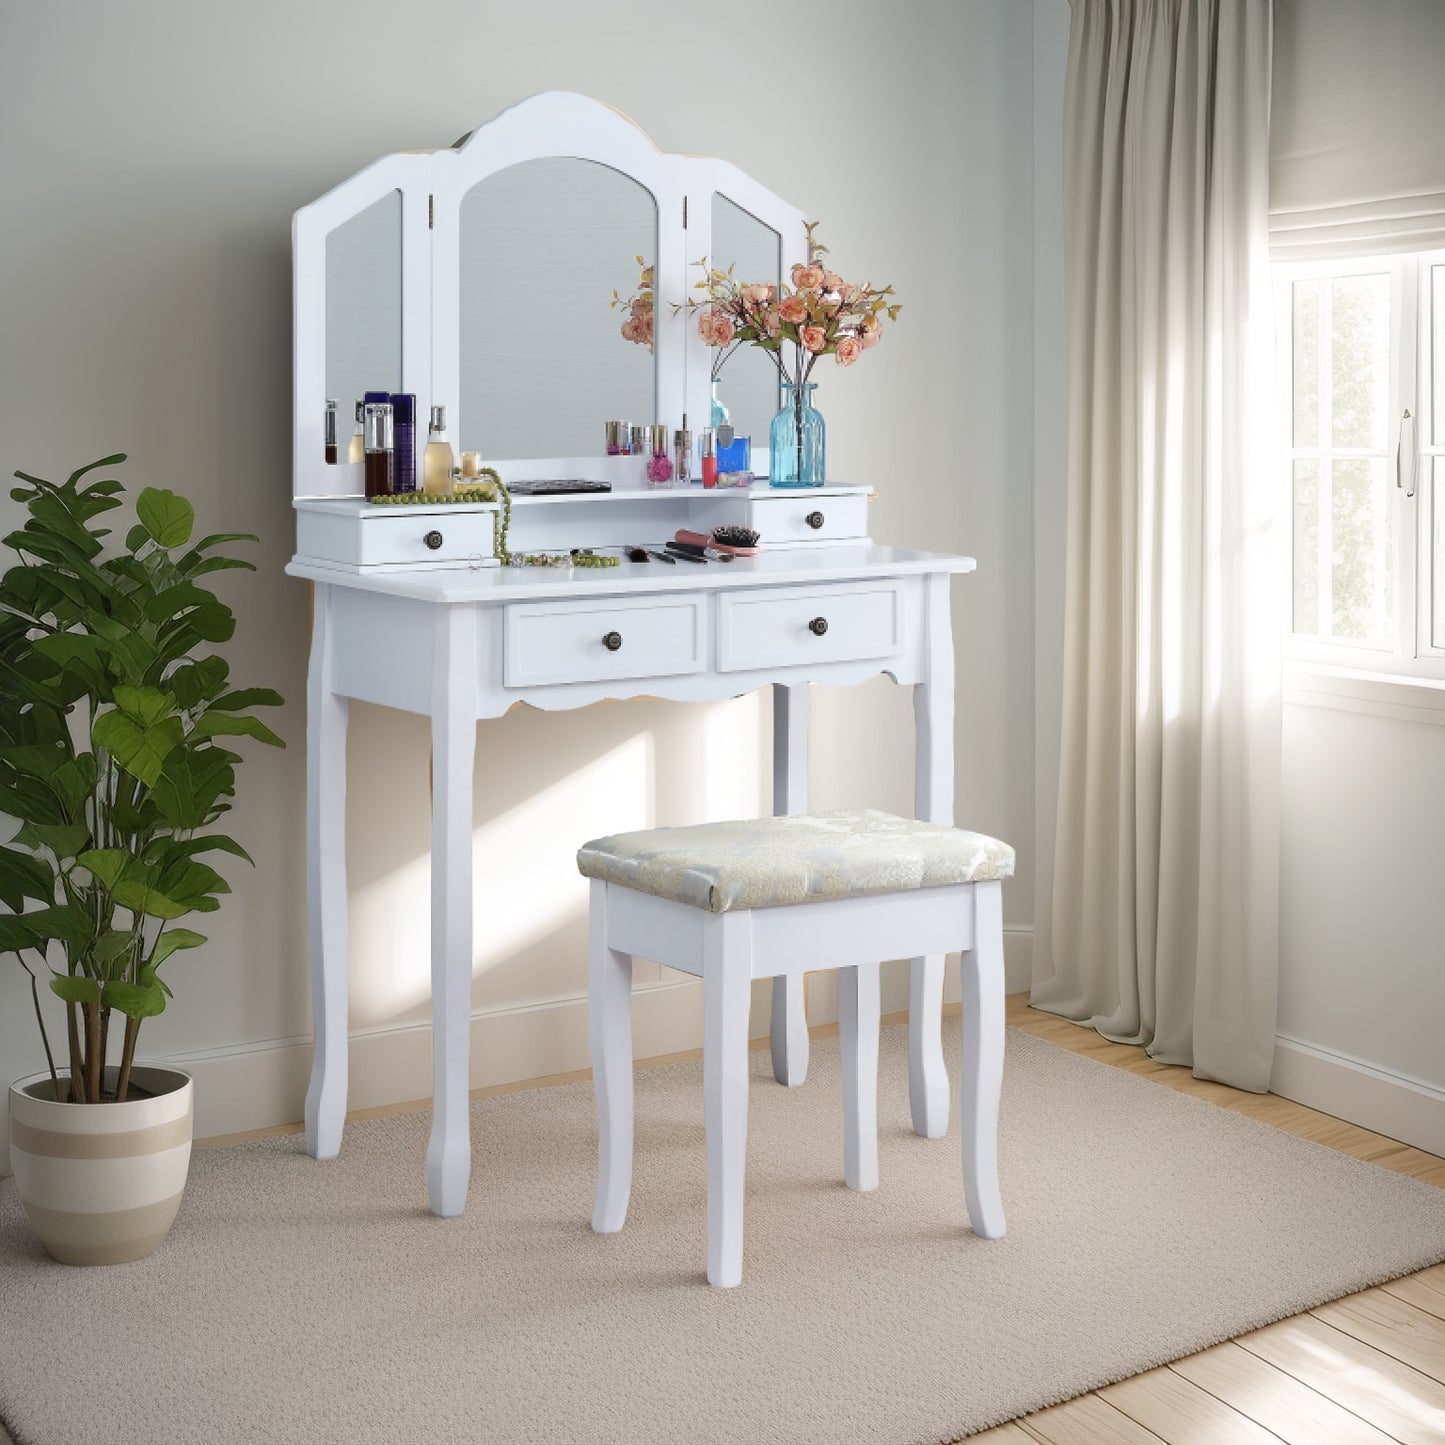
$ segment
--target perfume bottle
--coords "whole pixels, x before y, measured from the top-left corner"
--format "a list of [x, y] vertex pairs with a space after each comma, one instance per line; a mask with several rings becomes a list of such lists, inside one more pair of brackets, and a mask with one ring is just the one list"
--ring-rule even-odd
[[668, 455], [668, 428], [664, 422], [650, 426], [650, 456], [646, 469], [646, 476], [650, 487], [666, 488], [672, 486], [673, 467]]
[[358, 399], [355, 404], [355, 422], [354, 431], [349, 441], [348, 456], [348, 463], [357, 464], [363, 464], [365, 456], [363, 422], [364, 400]]
[[338, 459], [337, 444], [338, 401], [334, 399], [327, 399], [325, 405], [324, 428], [324, 458], [326, 463], [335, 465]]
[[701, 436], [701, 478], [704, 488], [714, 488], [717, 484], [718, 466], [714, 440], [715, 434], [711, 427], [702, 429]]
[[393, 468], [392, 491], [399, 493], [415, 492], [417, 488], [416, 467], [416, 398], [414, 394], [393, 393], [390, 397], [393, 413], [394, 464]]
[[435, 495], [448, 494], [452, 489], [452, 472], [454, 464], [454, 454], [446, 434], [445, 406], [434, 404], [431, 408], [428, 440], [423, 457], [423, 490], [426, 494]]
[[365, 470], [364, 477], [365, 495], [369, 498], [392, 492], [393, 443], [393, 411], [389, 402], [368, 402], [364, 410]]
[[684, 426], [674, 432], [675, 479], [682, 485], [689, 485], [691, 478], [690, 466], [693, 439], [691, 431]]
[[751, 465], [750, 446], [750, 437], [732, 434], [732, 428], [719, 428], [718, 437], [718, 468], [720, 472], [739, 472], [749, 470]]

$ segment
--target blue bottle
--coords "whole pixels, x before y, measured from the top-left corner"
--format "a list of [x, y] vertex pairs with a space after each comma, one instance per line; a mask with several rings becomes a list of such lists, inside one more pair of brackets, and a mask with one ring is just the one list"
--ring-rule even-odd
[[416, 398], [414, 394], [392, 393], [388, 397], [393, 409], [394, 462], [393, 491], [399, 493], [417, 491], [416, 456]]

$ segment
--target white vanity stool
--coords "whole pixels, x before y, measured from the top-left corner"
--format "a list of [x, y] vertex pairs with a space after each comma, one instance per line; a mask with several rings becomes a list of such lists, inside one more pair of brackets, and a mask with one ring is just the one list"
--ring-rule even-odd
[[741, 1282], [751, 981], [837, 967], [843, 1094], [845, 1183], [853, 1190], [870, 1191], [878, 1184], [876, 1112], [880, 960], [962, 951], [963, 1036], [960, 1110], [966, 1203], [974, 1233], [993, 1240], [1005, 1232], [995, 1153], [1005, 1037], [1000, 880], [1013, 875], [1013, 848], [987, 836], [874, 811], [846, 811], [641, 831], [594, 840], [578, 851], [579, 870], [592, 879], [589, 956], [590, 1043], [599, 1122], [599, 1170], [592, 1229], [607, 1234], [621, 1230], [629, 1203], [633, 1148], [631, 977], [634, 954], [701, 977], [704, 987], [704, 1080], [708, 1191], [707, 1280], [717, 1287]]

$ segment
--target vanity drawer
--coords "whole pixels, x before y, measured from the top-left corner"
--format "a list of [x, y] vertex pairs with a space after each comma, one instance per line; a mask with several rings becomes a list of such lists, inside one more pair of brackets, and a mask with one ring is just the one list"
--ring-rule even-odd
[[510, 604], [504, 610], [504, 686], [522, 687], [694, 673], [706, 667], [706, 606], [702, 594], [661, 594], [645, 600], [527, 603]]
[[834, 541], [865, 538], [868, 532], [867, 495], [863, 493], [810, 497], [805, 492], [752, 498], [750, 525], [760, 532], [762, 546], [807, 542]]
[[400, 507], [371, 507], [368, 514], [352, 508], [297, 510], [299, 555], [359, 567], [405, 567], [423, 564], [460, 566], [493, 563], [493, 510], [465, 510], [459, 506], [423, 511]]
[[724, 672], [891, 657], [901, 649], [903, 592], [897, 580], [826, 588], [793, 588], [720, 596], [718, 619], [718, 670]]

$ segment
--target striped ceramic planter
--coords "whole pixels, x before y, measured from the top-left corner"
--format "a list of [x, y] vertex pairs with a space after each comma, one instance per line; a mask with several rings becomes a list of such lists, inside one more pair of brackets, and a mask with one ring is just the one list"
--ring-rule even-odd
[[[171, 1068], [135, 1066], [131, 1081], [152, 1095], [120, 1103], [76, 1104], [55, 1101], [49, 1073], [35, 1074], [12, 1085], [9, 1095], [11, 1159], [17, 1190], [30, 1224], [48, 1253], [59, 1262], [81, 1265], [111, 1264], [140, 1259], [156, 1250], [176, 1216], [187, 1175], [192, 1138], [193, 1082], [187, 1074]], [[106, 1068], [106, 1083], [113, 1089], [116, 1069]]]

